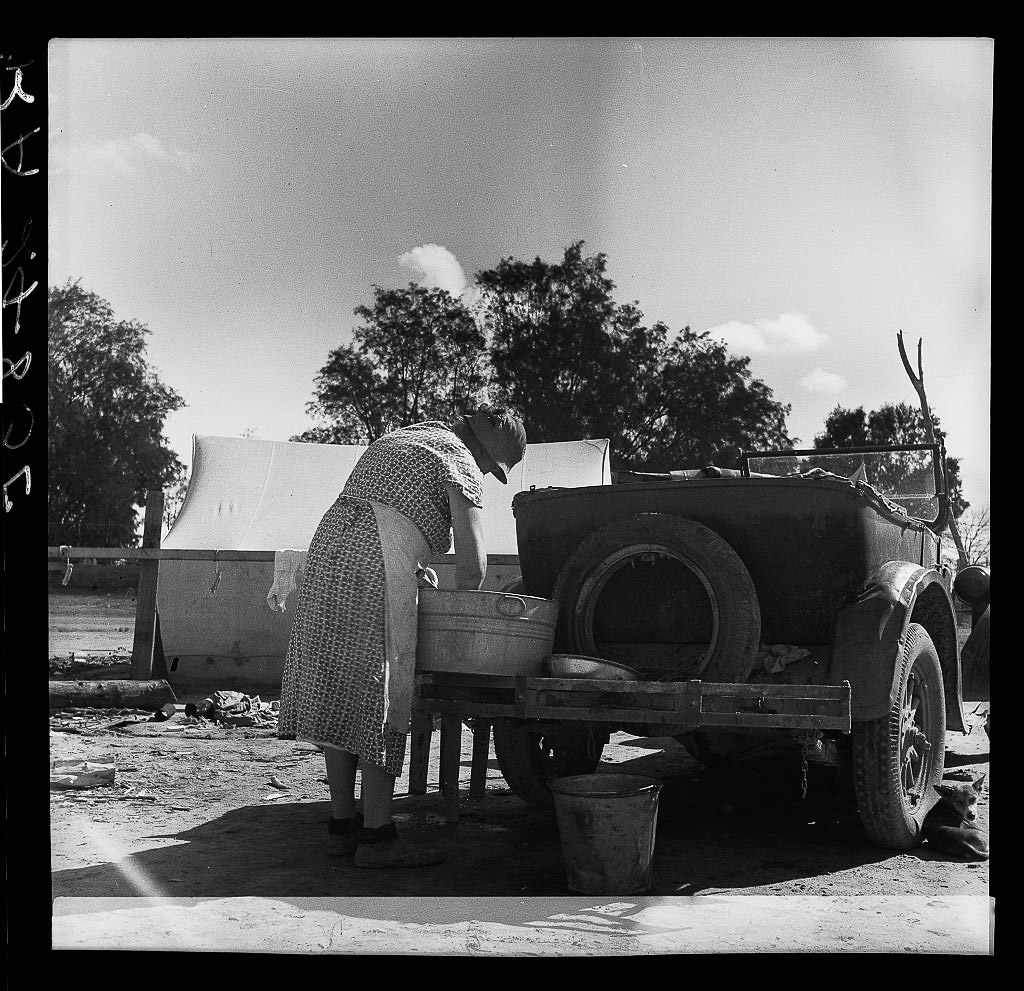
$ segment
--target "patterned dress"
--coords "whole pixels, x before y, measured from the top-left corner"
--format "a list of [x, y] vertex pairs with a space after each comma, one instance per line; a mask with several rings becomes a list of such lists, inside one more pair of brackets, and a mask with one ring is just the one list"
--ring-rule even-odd
[[422, 532], [433, 554], [445, 554], [451, 546], [451, 519], [447, 487], [456, 486], [475, 506], [482, 507], [483, 477], [470, 451], [443, 422], [427, 421], [391, 432], [369, 446], [353, 469], [340, 496], [324, 516], [310, 544], [284, 665], [278, 731], [280, 739], [301, 739], [342, 748], [398, 777], [404, 763], [406, 736], [385, 726], [384, 707], [385, 678], [384, 566], [375, 513], [366, 498], [386, 504], [410, 519]]

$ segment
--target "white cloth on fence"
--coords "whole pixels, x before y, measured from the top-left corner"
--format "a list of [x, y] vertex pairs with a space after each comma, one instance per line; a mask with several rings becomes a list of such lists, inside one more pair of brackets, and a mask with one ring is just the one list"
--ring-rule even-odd
[[270, 609], [277, 612], [285, 612], [287, 599], [290, 593], [298, 588], [301, 582], [308, 551], [295, 549], [283, 549], [275, 552], [274, 563], [274, 578], [272, 586], [267, 596], [267, 603]]

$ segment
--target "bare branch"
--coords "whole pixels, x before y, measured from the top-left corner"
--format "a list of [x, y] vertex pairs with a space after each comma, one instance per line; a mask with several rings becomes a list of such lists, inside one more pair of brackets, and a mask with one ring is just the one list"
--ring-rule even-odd
[[907, 356], [903, 340], [902, 329], [897, 332], [898, 347], [901, 359], [906, 372], [918, 395], [922, 411], [927, 441], [929, 443], [935, 443], [934, 430], [932, 419], [925, 391], [922, 361], [922, 338], [918, 342], [918, 375], [914, 373]]
[[[918, 374], [915, 375], [907, 356], [903, 340], [902, 329], [897, 331], [897, 342], [902, 363], [919, 397], [926, 434], [926, 441], [931, 444], [936, 443], [932, 418], [927, 400], [924, 383], [922, 356], [922, 338], [918, 342]], [[968, 566], [970, 562], [960, 535], [955, 517], [950, 512], [948, 524], [958, 555], [960, 569]]]

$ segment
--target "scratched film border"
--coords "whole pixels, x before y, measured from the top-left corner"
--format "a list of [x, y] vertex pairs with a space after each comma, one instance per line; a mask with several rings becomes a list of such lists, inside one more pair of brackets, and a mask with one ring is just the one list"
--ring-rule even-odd
[[46, 530], [47, 343], [47, 38], [22, 40], [14, 29], [0, 41], [0, 228], [2, 232], [2, 326], [3, 388], [0, 406], [0, 477], [4, 483], [0, 519], [3, 678], [4, 768], [2, 776], [7, 907], [7, 945], [25, 951], [49, 947], [49, 849], [48, 802], [45, 769], [49, 749], [42, 663], [47, 652], [46, 564], [43, 549]]

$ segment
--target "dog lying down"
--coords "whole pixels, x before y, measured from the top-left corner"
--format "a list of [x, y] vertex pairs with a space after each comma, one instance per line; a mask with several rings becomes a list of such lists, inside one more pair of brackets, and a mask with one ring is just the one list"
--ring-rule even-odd
[[923, 828], [923, 837], [927, 842], [929, 848], [946, 853], [959, 859], [972, 860], [986, 860], [989, 856], [988, 841], [975, 822], [977, 815], [976, 807], [986, 777], [984, 773], [978, 780], [972, 783], [938, 784], [934, 786], [941, 798], [926, 818]]

